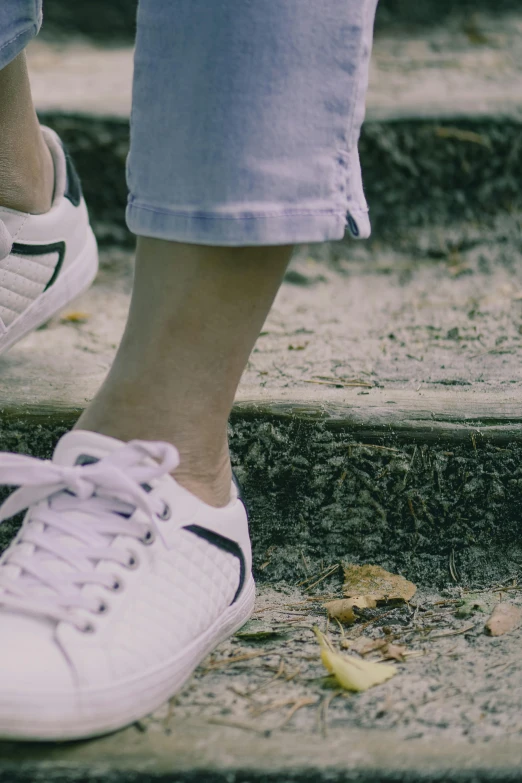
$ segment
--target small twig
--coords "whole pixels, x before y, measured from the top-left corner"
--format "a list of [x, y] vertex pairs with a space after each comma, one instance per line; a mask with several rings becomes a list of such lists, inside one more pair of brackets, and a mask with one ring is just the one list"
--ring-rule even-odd
[[413, 465], [416, 455], [418, 446], [416, 445], [415, 445], [413, 453], [409, 463], [408, 464], [405, 474], [404, 479], [402, 486], [403, 490], [406, 486], [407, 481], [409, 474], [409, 473]]
[[327, 737], [327, 717], [329, 708], [332, 701], [339, 695], [343, 695], [343, 691], [337, 690], [325, 696], [321, 702], [318, 709], [318, 727], [324, 739]]
[[263, 729], [259, 729], [258, 727], [236, 721], [230, 721], [222, 719], [216, 718], [209, 718], [207, 722], [214, 725], [220, 725], [232, 728], [235, 728], [247, 731], [250, 731], [260, 735], [266, 735], [271, 730]]
[[254, 705], [252, 709], [252, 717], [258, 717], [268, 711], [277, 710], [290, 705], [295, 705], [296, 701], [295, 695], [294, 696], [272, 702], [268, 703], [269, 704]]
[[285, 677], [285, 682], [289, 682], [291, 681], [300, 674], [301, 668], [299, 665], [296, 670], [290, 674]]
[[522, 591], [522, 586], [516, 585], [517, 586], [504, 587], [500, 585], [493, 587], [474, 590], [472, 589], [464, 589], [463, 592], [465, 594], [472, 594], [495, 593], [500, 591], [504, 592], [511, 591]]
[[[316, 573], [311, 576], [304, 579], [297, 583], [296, 587], [300, 587], [304, 585], [308, 582], [312, 582], [313, 580], [317, 580], [318, 577], [320, 577], [319, 581], [327, 575], [332, 571], [337, 569], [339, 566], [339, 564], [335, 564], [330, 566], [325, 569], [323, 569], [318, 573]], [[310, 585], [309, 587], [304, 589], [309, 589]], [[318, 582], [313, 583], [317, 584]]]
[[240, 654], [226, 659], [222, 659], [218, 661], [212, 662], [204, 669], [205, 673], [211, 671], [231, 665], [236, 663], [254, 659], [254, 658], [270, 656], [274, 654], [273, 652], [259, 651], [261, 652], [255, 652]]
[[507, 668], [517, 662], [514, 660], [501, 664], [495, 664], [485, 669], [487, 670], [484, 670], [488, 672], [495, 669], [499, 671], [503, 671]]
[[364, 629], [368, 626], [376, 621], [381, 619], [396, 611], [397, 607], [393, 609], [379, 615], [375, 617], [363, 624], [359, 626], [358, 625], [358, 629], [362, 631]]
[[349, 382], [333, 379], [330, 381], [325, 380], [305, 379], [301, 379], [305, 382], [322, 385], [332, 385], [351, 388], [352, 387], [373, 388], [373, 384], [362, 381], [358, 382]]
[[475, 623], [470, 624], [470, 625], [458, 630], [450, 631], [444, 631], [433, 635], [429, 637], [429, 641], [430, 640], [438, 638], [448, 637], [452, 636], [459, 635], [466, 633], [473, 629], [475, 627]]
[[383, 446], [374, 444], [358, 443], [360, 444], [351, 444], [353, 448], [357, 446], [367, 448], [380, 450], [389, 451], [397, 453], [404, 454], [402, 450], [396, 448]]
[[252, 700], [252, 696], [251, 692], [249, 692], [243, 691], [238, 688], [237, 687], [232, 685], [233, 686], [229, 686], [229, 690], [239, 697], [244, 698], [248, 700]]
[[449, 560], [449, 569], [452, 580], [456, 583], [460, 581], [460, 575], [457, 568], [455, 561], [455, 551], [453, 548], [450, 553]]
[[294, 704], [294, 706], [290, 709], [282, 723], [275, 727], [279, 730], [285, 727], [290, 721], [296, 712], [303, 707], [312, 705], [317, 704], [317, 699], [313, 698], [303, 698]]
[[336, 564], [320, 578], [315, 582], [303, 589], [306, 592], [310, 590], [326, 579], [331, 576], [340, 568], [340, 564]]
[[275, 610], [280, 610], [280, 606], [278, 605], [270, 605], [272, 606], [263, 607], [254, 611], [254, 615], [266, 612], [266, 611]]

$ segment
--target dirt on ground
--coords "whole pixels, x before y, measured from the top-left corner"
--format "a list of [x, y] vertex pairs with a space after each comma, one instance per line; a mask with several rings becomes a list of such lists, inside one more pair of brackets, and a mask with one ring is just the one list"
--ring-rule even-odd
[[522, 383], [522, 309], [521, 221], [506, 218], [489, 237], [471, 226], [458, 232], [423, 232], [409, 238], [409, 251], [373, 243], [302, 247], [295, 258], [255, 348], [243, 380], [246, 385], [264, 385], [270, 388], [289, 388], [303, 384], [320, 392], [321, 386], [337, 384], [351, 389], [358, 382], [362, 395], [366, 385], [387, 388], [431, 389], [445, 387], [471, 388], [490, 391], [515, 388]]
[[[456, 588], [437, 594], [420, 590], [408, 604], [361, 610], [356, 624], [345, 627], [327, 619], [323, 601], [341, 594], [333, 577], [311, 590], [282, 584], [260, 589], [253, 620], [229, 641], [221, 645], [197, 671], [193, 679], [172, 702], [136, 728], [140, 731], [169, 731], [169, 719], [196, 718], [241, 728], [247, 733], [310, 732], [326, 736], [332, 728], [393, 729], [401, 739], [424, 737], [475, 742], [522, 735], [520, 700], [522, 689], [522, 658], [520, 654], [520, 629], [496, 638], [486, 634], [484, 627], [490, 612], [500, 600], [522, 606], [522, 585], [497, 585], [474, 594]], [[399, 671], [391, 680], [359, 694], [340, 689], [322, 665], [314, 627], [321, 629], [339, 652], [367, 660], [382, 661], [390, 651], [400, 660], [389, 660]], [[376, 650], [364, 654], [373, 644]]]

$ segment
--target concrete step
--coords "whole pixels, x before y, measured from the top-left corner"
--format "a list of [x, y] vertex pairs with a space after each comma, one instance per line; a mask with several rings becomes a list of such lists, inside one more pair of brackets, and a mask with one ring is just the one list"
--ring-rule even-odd
[[[312, 626], [325, 626], [325, 611], [320, 600], [310, 600], [309, 593], [280, 585], [260, 588], [254, 617], [273, 632], [273, 637], [257, 641], [238, 636], [220, 645], [173, 700], [145, 719], [122, 732], [96, 741], [49, 746], [0, 744], [0, 782], [5, 783], [71, 783], [137, 783], [336, 783], [397, 783], [441, 783], [506, 782], [518, 781], [522, 755], [519, 693], [522, 677], [519, 636], [515, 633], [494, 639], [483, 634], [485, 615], [476, 614], [465, 619], [454, 616], [458, 598], [419, 591], [410, 606], [376, 609], [354, 626], [343, 630], [344, 641], [356, 638], [362, 624], [365, 637], [383, 638], [383, 630], [413, 655], [397, 665], [399, 674], [384, 684], [361, 694], [340, 693], [327, 684]], [[337, 648], [341, 640], [340, 629], [331, 623], [327, 633]], [[487, 591], [476, 596], [477, 601], [495, 603], [498, 597]], [[319, 586], [322, 593], [340, 587], [335, 585]], [[503, 593], [520, 605], [515, 592]]]
[[[522, 429], [522, 273], [518, 262], [519, 246], [506, 242], [501, 246], [478, 242], [467, 250], [449, 250], [444, 260], [421, 260], [388, 251], [375, 258], [365, 245], [357, 245], [356, 258], [347, 261], [343, 245], [300, 248], [245, 372], [231, 421], [231, 445], [234, 462], [250, 505], [257, 572], [270, 580], [303, 578], [303, 556], [314, 562], [334, 562], [343, 557], [402, 569], [421, 584], [445, 584], [450, 579], [505, 578], [518, 570], [522, 555], [519, 531]], [[131, 278], [131, 255], [122, 251], [105, 252], [101, 272], [93, 289], [63, 316], [27, 338], [3, 358], [0, 376], [0, 448], [47, 456], [55, 440], [72, 424], [95, 391], [109, 367], [124, 324]], [[3, 542], [13, 529], [2, 526]]]
[[[522, 154], [519, 142], [522, 118], [521, 65], [522, 15], [514, 13], [498, 15], [477, 14], [473, 19], [475, 33], [458, 23], [434, 26], [422, 32], [400, 32], [376, 37], [367, 116], [360, 145], [366, 190], [371, 209], [374, 236], [409, 239], [413, 228], [454, 225], [463, 221], [480, 223], [489, 232], [493, 218], [500, 213], [514, 214], [521, 211], [520, 178]], [[127, 152], [132, 64], [131, 48], [100, 48], [85, 42], [66, 44], [37, 41], [29, 49], [35, 99], [42, 118], [61, 133], [75, 156], [98, 234], [104, 242], [130, 242], [124, 227], [123, 213], [126, 201], [124, 165]]]
[[[452, 635], [437, 637], [440, 609], [446, 613], [468, 583], [497, 587], [493, 595], [516, 596], [504, 588], [520, 579], [520, 503], [522, 440], [522, 284], [518, 190], [520, 103], [516, 68], [518, 17], [488, 19], [488, 41], [479, 40], [477, 15], [461, 40], [455, 14], [445, 28], [377, 40], [368, 124], [361, 144], [377, 236], [373, 243], [300, 247], [247, 368], [231, 418], [232, 457], [251, 509], [256, 575], [262, 579], [255, 616], [285, 628], [274, 640], [249, 643], [240, 638], [224, 643], [173, 703], [125, 732], [97, 741], [55, 747], [0, 745], [0, 783], [47, 781], [201, 783], [361, 783], [514, 781], [521, 766], [519, 700], [522, 671], [518, 634], [491, 640], [482, 633], [482, 622], [443, 617]], [[70, 428], [106, 373], [121, 334], [128, 304], [132, 270], [130, 251], [105, 249], [94, 289], [0, 360], [0, 448], [48, 457], [59, 435]], [[42, 112], [68, 139], [79, 163], [99, 236], [108, 242], [128, 242], [122, 221], [130, 75], [130, 51], [38, 45], [31, 52], [37, 99]], [[383, 626], [422, 655], [400, 666], [400, 676], [364, 695], [330, 700], [310, 627], [325, 624], [321, 603], [307, 603], [310, 592], [288, 586], [341, 561], [379, 563], [424, 585], [413, 605], [370, 616], [365, 634], [380, 633]], [[446, 14], [448, 4], [389, 2], [381, 8], [409, 10], [414, 20], [435, 9]], [[126, 19], [123, 4], [101, 4], [98, 25], [110, 9], [116, 12], [113, 30]], [[245, 651], [260, 657], [220, 667], [211, 665]], [[339, 594], [338, 572], [316, 588]], [[260, 687], [254, 698], [271, 709], [256, 718], [250, 691]], [[64, 21], [85, 6], [62, 4]], [[282, 721], [301, 698], [308, 700], [283, 727]], [[0, 549], [16, 528], [1, 525]], [[284, 674], [266, 688], [284, 663]]]

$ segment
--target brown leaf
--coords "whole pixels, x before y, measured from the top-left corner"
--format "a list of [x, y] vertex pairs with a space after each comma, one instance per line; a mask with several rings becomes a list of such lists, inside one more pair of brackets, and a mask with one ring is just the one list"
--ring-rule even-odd
[[500, 636], [513, 630], [519, 626], [522, 619], [522, 610], [518, 607], [508, 602], [500, 602], [494, 609], [491, 615], [485, 623], [485, 632], [492, 636]]
[[387, 646], [386, 638], [373, 639], [365, 636], [361, 636], [349, 643], [349, 649], [361, 655], [365, 655], [369, 653]]
[[395, 575], [376, 565], [349, 565], [344, 567], [345, 582], [343, 586], [344, 595], [348, 598], [363, 596], [374, 600], [378, 603], [385, 603], [389, 601], [409, 601], [416, 592], [416, 586], [400, 575]]
[[351, 624], [355, 622], [356, 616], [353, 610], [353, 604], [351, 600], [339, 599], [325, 603], [324, 606], [326, 609], [329, 617], [345, 624]]
[[405, 660], [404, 654], [407, 652], [407, 648], [402, 645], [397, 645], [392, 643], [388, 643], [383, 651], [383, 659], [392, 659], [401, 662]]
[[352, 605], [360, 609], [371, 609], [376, 608], [377, 604], [376, 600], [370, 596], [358, 596], [353, 598], [347, 599], [351, 601]]

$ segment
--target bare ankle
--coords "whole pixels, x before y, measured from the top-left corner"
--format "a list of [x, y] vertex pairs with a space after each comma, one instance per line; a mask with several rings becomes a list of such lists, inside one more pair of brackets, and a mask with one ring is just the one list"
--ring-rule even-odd
[[42, 138], [40, 143], [36, 147], [21, 154], [20, 149], [15, 152], [0, 150], [0, 206], [32, 214], [41, 214], [47, 212], [52, 204], [54, 185], [54, 166], [51, 154]]
[[175, 472], [174, 477], [178, 483], [205, 503], [215, 507], [222, 507], [228, 504], [230, 500], [232, 473], [229, 459], [221, 464], [207, 467], [199, 464], [196, 469], [191, 470], [189, 465], [184, 465], [183, 461]]

